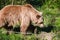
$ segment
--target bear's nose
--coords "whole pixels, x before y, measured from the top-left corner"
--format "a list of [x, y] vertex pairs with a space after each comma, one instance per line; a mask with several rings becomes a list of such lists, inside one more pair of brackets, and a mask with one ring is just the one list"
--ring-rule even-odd
[[44, 24], [40, 24], [40, 28], [43, 28], [44, 26]]

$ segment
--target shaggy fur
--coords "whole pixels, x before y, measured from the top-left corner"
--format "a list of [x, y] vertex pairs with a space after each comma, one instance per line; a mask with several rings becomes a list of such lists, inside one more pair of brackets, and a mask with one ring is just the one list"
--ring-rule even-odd
[[1, 9], [0, 12], [0, 27], [1, 27], [7, 23], [8, 23], [8, 26], [12, 26], [16, 24], [19, 24], [21, 28], [21, 32], [24, 33], [25, 33], [29, 25], [30, 21], [34, 24], [32, 25], [43, 27], [44, 26], [43, 21], [43, 19], [42, 12], [40, 12], [38, 11], [29, 4], [25, 4], [27, 5], [8, 5]]

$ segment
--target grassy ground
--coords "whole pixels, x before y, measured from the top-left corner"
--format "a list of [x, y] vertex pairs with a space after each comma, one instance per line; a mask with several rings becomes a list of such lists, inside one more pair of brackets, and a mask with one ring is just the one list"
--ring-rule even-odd
[[60, 30], [59, 32], [55, 32], [51, 31], [52, 32], [46, 32], [45, 30], [45, 33], [43, 29], [40, 33], [39, 31], [39, 34], [33, 34], [35, 33], [28, 35], [23, 35], [19, 32], [20, 33], [12, 33], [8, 35], [6, 30], [3, 28], [0, 30], [0, 40], [60, 40]]
[[[40, 31], [40, 34], [36, 35], [35, 34], [32, 34], [32, 35], [25, 35], [25, 36], [19, 33], [19, 34], [12, 33], [11, 35], [8, 35], [6, 34], [7, 31], [5, 29], [0, 29], [0, 40], [47, 40], [48, 39], [49, 40], [49, 38], [51, 38], [52, 37], [52, 40], [60, 40], [60, 0], [34, 0], [32, 1], [31, 0], [27, 2], [31, 3], [38, 11], [42, 11], [43, 12], [43, 16], [44, 16], [44, 24], [45, 24], [45, 28], [41, 29], [38, 28], [39, 30], [42, 30]], [[6, 0], [4, 1], [4, 0], [0, 0], [0, 10], [1, 8], [10, 3], [11, 4], [11, 2], [8, 2], [12, 0]], [[17, 1], [17, 0], [14, 1], [15, 4], [18, 4], [19, 3], [20, 4], [20, 0]], [[49, 32], [49, 33], [46, 33], [46, 32]], [[53, 38], [52, 35], [53, 35]], [[39, 2], [39, 1], [41, 1]], [[34, 3], [34, 2], [36, 2]], [[38, 5], [38, 4], [40, 4]], [[51, 33], [51, 32], [53, 32]], [[21, 3], [22, 4], [22, 3]], [[37, 4], [37, 5], [36, 4]], [[54, 34], [54, 35], [53, 35]]]
[[1, 34], [0, 32], [0, 40], [52, 40], [50, 39], [55, 40], [60, 40], [60, 33], [54, 34], [54, 35], [56, 36], [52, 36], [53, 34], [49, 33], [44, 33], [40, 34], [39, 33], [37, 37], [35, 34], [28, 35], [16, 34], [9, 34], [11, 35]]

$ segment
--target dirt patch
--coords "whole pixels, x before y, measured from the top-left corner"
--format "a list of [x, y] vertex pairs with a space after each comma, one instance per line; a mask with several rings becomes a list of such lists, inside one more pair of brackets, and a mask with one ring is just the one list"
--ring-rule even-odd
[[38, 34], [37, 38], [41, 40], [52, 40], [55, 35], [53, 32], [48, 33], [46, 32], [40, 32], [42, 33]]

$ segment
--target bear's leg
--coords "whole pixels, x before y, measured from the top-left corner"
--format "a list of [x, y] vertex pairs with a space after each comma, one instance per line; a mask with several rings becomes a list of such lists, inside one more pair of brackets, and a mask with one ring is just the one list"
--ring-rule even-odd
[[27, 17], [26, 16], [23, 20], [22, 18], [21, 24], [20, 28], [21, 26], [21, 30], [20, 30], [22, 34], [26, 34], [26, 31], [29, 25], [30, 21], [31, 20]]

